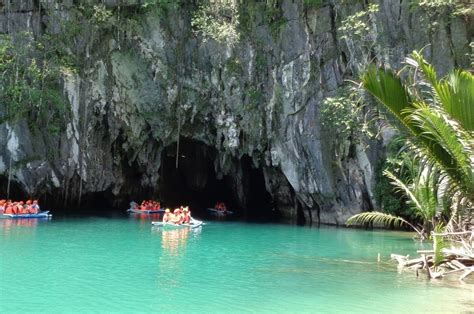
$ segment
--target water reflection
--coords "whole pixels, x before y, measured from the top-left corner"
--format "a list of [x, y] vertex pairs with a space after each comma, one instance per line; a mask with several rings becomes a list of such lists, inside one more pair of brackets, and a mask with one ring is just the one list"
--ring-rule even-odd
[[181, 228], [183, 229], [169, 230], [162, 230], [162, 247], [164, 251], [168, 253], [168, 255], [174, 256], [179, 255], [179, 251], [185, 248], [188, 238], [190, 232], [190, 228]]
[[49, 221], [49, 219], [0, 219], [0, 228], [2, 231], [2, 233], [5, 237], [14, 233], [24, 233], [24, 229], [18, 227], [24, 227], [32, 229], [30, 230], [35, 230], [39, 222], [45, 223], [43, 222]]
[[139, 221], [143, 224], [150, 224], [150, 221], [161, 221], [162, 219], [162, 214], [159, 213], [147, 214], [134, 213], [130, 215], [131, 218]]

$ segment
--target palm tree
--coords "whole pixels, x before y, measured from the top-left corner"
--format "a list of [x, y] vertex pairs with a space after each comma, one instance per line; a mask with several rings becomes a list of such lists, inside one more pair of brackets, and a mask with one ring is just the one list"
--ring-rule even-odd
[[[431, 219], [434, 228], [433, 214], [436, 210], [440, 196], [449, 195], [457, 200], [454, 207], [464, 204], [470, 216], [474, 199], [474, 76], [466, 70], [456, 70], [444, 78], [438, 80], [434, 68], [424, 60], [420, 53], [414, 52], [411, 58], [407, 58], [408, 68], [412, 70], [407, 79], [402, 80], [401, 75], [389, 70], [379, 69], [372, 65], [362, 78], [363, 87], [375, 97], [378, 101], [399, 123], [398, 128], [407, 138], [409, 148], [420, 161], [420, 174], [425, 173], [425, 178], [422, 183], [418, 177], [416, 186], [408, 187], [391, 174], [391, 181], [404, 191], [415, 206], [416, 212], [420, 214], [425, 221]], [[367, 212], [351, 217], [348, 223], [368, 222]], [[393, 218], [387, 217], [382, 222], [393, 223]], [[372, 212], [370, 216], [373, 221], [376, 214]], [[411, 77], [418, 79], [412, 81]]]

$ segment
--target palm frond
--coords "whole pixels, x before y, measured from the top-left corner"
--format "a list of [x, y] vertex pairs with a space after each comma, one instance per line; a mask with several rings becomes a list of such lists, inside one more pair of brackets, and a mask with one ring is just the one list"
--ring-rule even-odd
[[414, 204], [416, 209], [421, 210], [422, 208], [422, 204], [421, 204], [416, 196], [408, 186], [394, 175], [394, 174], [387, 170], [384, 170], [383, 173], [386, 176], [391, 180], [391, 184], [393, 185], [400, 190], [409, 197], [410, 201]]
[[372, 212], [364, 212], [353, 216], [348, 219], [346, 223], [348, 225], [366, 225], [371, 223], [380, 225], [384, 226], [388, 226], [399, 227], [403, 225], [406, 225], [410, 227], [421, 236], [424, 237], [421, 231], [409, 222], [401, 217], [395, 216], [386, 213], [374, 211]]
[[351, 217], [347, 220], [347, 225], [365, 225], [373, 223], [373, 224], [377, 224], [385, 226], [390, 226], [399, 227], [403, 225], [409, 225], [409, 223], [404, 219], [400, 217], [380, 212], [374, 211], [372, 212], [366, 212], [355, 215]]
[[367, 90], [376, 98], [394, 115], [403, 123], [403, 119], [405, 116], [403, 110], [410, 106], [410, 97], [408, 92], [401, 80], [396, 74], [389, 70], [378, 69], [377, 67], [372, 65], [362, 77], [362, 83], [365, 89]]
[[470, 131], [474, 131], [474, 75], [467, 71], [463, 70], [455, 70], [444, 79], [440, 80], [437, 80], [437, 76], [433, 66], [426, 62], [426, 61], [420, 53], [414, 52], [412, 55], [415, 62], [414, 64], [421, 68], [423, 73], [437, 94], [437, 99], [439, 99], [445, 111], [454, 119], [460, 122], [464, 129]]
[[428, 155], [436, 160], [443, 170], [453, 178], [453, 182], [457, 183], [462, 190], [469, 195], [474, 195], [474, 172], [472, 137], [460, 125], [441, 110], [429, 106], [423, 103], [416, 103], [417, 109], [413, 111], [409, 119], [423, 130], [422, 136], [426, 138], [425, 143], [431, 143], [427, 148], [430, 153]]

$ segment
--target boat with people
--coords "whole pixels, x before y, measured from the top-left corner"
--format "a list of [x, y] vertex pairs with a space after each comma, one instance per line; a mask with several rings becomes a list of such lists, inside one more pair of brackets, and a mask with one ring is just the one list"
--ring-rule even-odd
[[1, 199], [0, 202], [0, 218], [26, 219], [39, 218], [50, 218], [53, 216], [47, 211], [41, 211], [39, 204], [37, 200], [27, 200], [26, 202], [20, 201], [14, 201]]
[[130, 208], [126, 211], [129, 212], [139, 214], [153, 214], [164, 213], [165, 209], [161, 208], [161, 205], [159, 201], [147, 200], [143, 200], [141, 204], [139, 206], [137, 202], [132, 201], [130, 204]]
[[154, 221], [152, 223], [153, 226], [157, 227], [161, 227], [165, 229], [174, 229], [189, 228], [193, 229], [198, 228], [204, 225], [204, 222], [195, 220], [193, 223], [178, 224], [170, 222], [166, 222]]
[[222, 216], [231, 215], [235, 212], [227, 210], [225, 203], [221, 202], [217, 202], [214, 207], [215, 208], [207, 208], [207, 209], [210, 213], [211, 214], [217, 216]]
[[162, 221], [153, 221], [152, 224], [154, 226], [161, 227], [169, 229], [184, 228], [192, 228], [192, 229], [200, 227], [204, 224], [203, 222], [195, 219], [191, 217], [191, 212], [187, 206], [185, 207], [181, 206], [177, 208], [172, 212], [169, 208], [165, 209], [165, 213], [163, 217]]

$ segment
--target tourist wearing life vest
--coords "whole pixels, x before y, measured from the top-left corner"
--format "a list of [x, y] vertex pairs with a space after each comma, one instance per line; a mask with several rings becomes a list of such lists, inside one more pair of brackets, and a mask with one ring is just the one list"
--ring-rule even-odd
[[25, 214], [26, 212], [25, 213], [24, 202], [22, 201], [18, 203], [17, 208], [17, 213], [20, 214]]
[[2, 213], [3, 215], [6, 210], [6, 200], [0, 200], [0, 216]]
[[188, 224], [190, 223], [191, 217], [191, 213], [188, 207], [184, 207], [183, 211], [184, 213], [184, 218], [183, 223]]
[[180, 208], [176, 208], [173, 212], [173, 214], [171, 222], [175, 223], [176, 224], [181, 224], [182, 220], [181, 212]]
[[217, 202], [215, 206], [215, 208], [219, 211], [226, 211], [226, 205], [222, 202]]
[[165, 213], [163, 216], [163, 222], [171, 222], [172, 218], [172, 215], [169, 208], [166, 208]]

